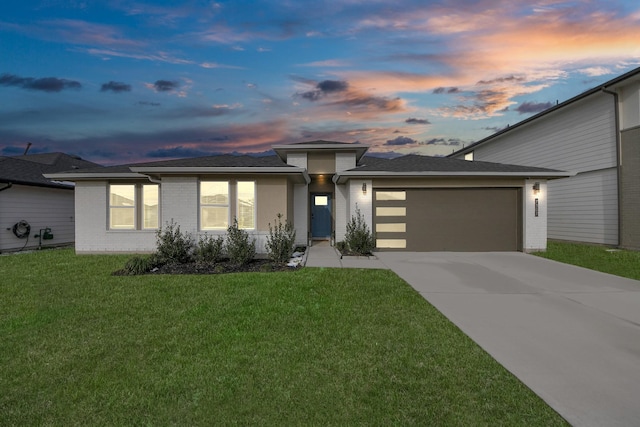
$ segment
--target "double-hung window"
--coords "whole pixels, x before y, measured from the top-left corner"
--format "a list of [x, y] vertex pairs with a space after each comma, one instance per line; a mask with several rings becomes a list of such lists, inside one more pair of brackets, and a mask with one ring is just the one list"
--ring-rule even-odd
[[200, 230], [224, 230], [228, 228], [233, 218], [237, 219], [239, 229], [256, 229], [256, 181], [241, 181], [231, 180], [229, 181], [200, 181]]
[[241, 229], [255, 229], [255, 181], [237, 181], [237, 207], [236, 216], [238, 220], [238, 227]]
[[109, 187], [109, 229], [118, 230], [157, 229], [159, 224], [159, 186], [156, 184], [111, 184]]
[[226, 181], [202, 181], [200, 184], [200, 215], [201, 229], [206, 230], [226, 229], [229, 225], [229, 183]]

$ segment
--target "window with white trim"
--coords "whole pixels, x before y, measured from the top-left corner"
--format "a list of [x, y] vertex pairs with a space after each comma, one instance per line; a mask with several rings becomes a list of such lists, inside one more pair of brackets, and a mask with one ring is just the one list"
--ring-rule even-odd
[[237, 181], [237, 203], [236, 214], [238, 221], [238, 227], [241, 229], [256, 229], [255, 194], [255, 181]]
[[111, 184], [109, 187], [109, 229], [116, 230], [157, 229], [159, 224], [159, 185], [155, 184]]
[[200, 228], [203, 230], [210, 230], [227, 229], [229, 225], [229, 181], [200, 181]]

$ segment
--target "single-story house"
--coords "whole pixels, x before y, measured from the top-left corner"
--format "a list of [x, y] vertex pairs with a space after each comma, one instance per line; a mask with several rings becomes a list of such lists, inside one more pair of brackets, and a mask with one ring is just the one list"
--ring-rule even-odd
[[45, 178], [42, 174], [100, 166], [95, 163], [84, 160], [78, 157], [61, 153], [42, 153], [8, 157], [0, 155], [0, 252], [34, 248], [45, 246], [71, 244], [75, 241], [74, 184]]
[[73, 181], [76, 185], [76, 253], [149, 252], [155, 249], [157, 229], [172, 221], [195, 237], [204, 234], [224, 234], [235, 217], [239, 226], [256, 238], [258, 251], [263, 251], [270, 224], [274, 224], [279, 213], [295, 226], [297, 244], [310, 244], [315, 240], [344, 240], [347, 222], [359, 211], [375, 235], [377, 250], [446, 251], [533, 251], [546, 249], [546, 180], [571, 176], [566, 172], [542, 168], [413, 155], [390, 159], [365, 156], [367, 145], [324, 141], [313, 141], [295, 144], [274, 146], [275, 155], [262, 157], [223, 155], [84, 169], [45, 175], [50, 179]]
[[575, 174], [571, 178], [549, 182], [548, 190], [548, 237], [552, 239], [614, 245], [640, 251], [640, 67], [629, 72], [591, 89], [449, 155], [449, 157], [469, 160], [512, 163], [571, 171]]

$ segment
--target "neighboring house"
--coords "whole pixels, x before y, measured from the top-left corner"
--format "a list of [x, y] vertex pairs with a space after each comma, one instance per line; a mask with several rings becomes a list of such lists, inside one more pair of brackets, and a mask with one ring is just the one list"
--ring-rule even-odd
[[0, 252], [54, 245], [70, 244], [74, 242], [74, 186], [72, 182], [62, 182], [45, 178], [42, 173], [52, 173], [75, 169], [100, 166], [94, 163], [62, 153], [47, 153], [8, 157], [0, 156]]
[[575, 177], [549, 182], [548, 207], [548, 237], [553, 239], [613, 245], [640, 250], [640, 67], [603, 84], [454, 153], [448, 157], [474, 160], [512, 163], [572, 171]]
[[157, 229], [172, 221], [194, 236], [205, 234], [224, 234], [234, 219], [257, 240], [258, 251], [264, 252], [266, 236], [279, 213], [294, 224], [298, 244], [307, 244], [317, 239], [336, 241], [344, 240], [347, 223], [359, 210], [375, 234], [378, 250], [447, 251], [530, 251], [546, 249], [546, 211], [545, 194], [546, 180], [569, 176], [566, 172], [540, 168], [411, 155], [390, 160], [365, 156], [367, 145], [320, 141], [273, 146], [276, 155], [264, 157], [222, 155], [79, 170], [65, 173], [47, 174], [48, 178], [76, 182], [76, 253], [131, 252], [149, 252], [155, 249]]

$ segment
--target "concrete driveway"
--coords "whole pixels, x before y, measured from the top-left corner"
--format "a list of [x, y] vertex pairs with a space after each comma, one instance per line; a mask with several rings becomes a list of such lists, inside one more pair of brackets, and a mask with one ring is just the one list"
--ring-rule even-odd
[[542, 398], [574, 426], [640, 426], [640, 282], [559, 263], [520, 253], [431, 253], [379, 252], [379, 260], [398, 274], [463, 331]]

